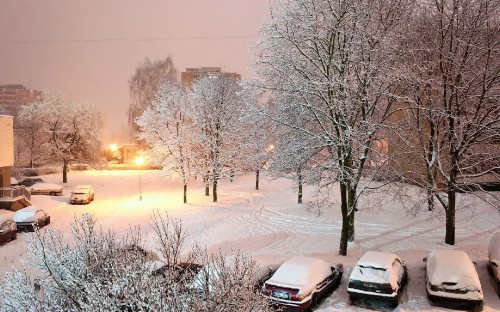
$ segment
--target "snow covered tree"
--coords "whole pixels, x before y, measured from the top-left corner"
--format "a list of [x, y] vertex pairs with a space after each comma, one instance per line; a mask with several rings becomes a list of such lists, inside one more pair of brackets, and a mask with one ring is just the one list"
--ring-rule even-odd
[[[397, 164], [409, 179], [426, 189], [429, 210], [433, 210], [435, 198], [444, 209], [446, 217], [446, 243], [453, 245], [455, 241], [455, 218], [458, 192], [468, 192], [472, 189], [481, 189], [481, 182], [484, 177], [498, 181], [500, 177], [500, 153], [498, 149], [500, 142], [500, 19], [500, 2], [491, 0], [444, 0], [432, 2], [422, 2], [417, 5], [412, 16], [408, 21], [408, 31], [403, 38], [401, 49], [406, 51], [402, 64], [402, 79], [407, 86], [407, 109], [399, 115], [407, 121], [404, 131], [406, 137], [401, 148], [407, 151], [404, 159]], [[498, 206], [498, 199], [493, 198], [491, 204]], [[409, 159], [413, 160], [412, 170], [407, 164]], [[483, 195], [479, 196], [487, 201], [489, 197]]]
[[16, 148], [22, 148], [19, 154], [23, 156], [17, 160], [26, 159], [30, 167], [34, 168], [36, 162], [46, 160], [47, 156], [47, 152], [44, 148], [44, 142], [49, 141], [48, 133], [44, 128], [44, 121], [43, 117], [40, 113], [41, 109], [37, 103], [30, 105], [22, 106], [17, 119], [17, 126], [15, 130], [16, 140]]
[[150, 61], [148, 58], [137, 68], [134, 74], [129, 81], [130, 103], [128, 111], [128, 115], [129, 125], [134, 135], [138, 129], [135, 122], [136, 118], [140, 116], [148, 106], [152, 104], [156, 94], [164, 83], [178, 83], [178, 71], [175, 69], [172, 58], [170, 56], [163, 60]]
[[181, 179], [184, 187], [183, 196], [184, 203], [187, 203], [187, 186], [188, 182], [191, 177], [191, 168], [193, 144], [193, 133], [200, 130], [195, 128], [190, 118], [193, 108], [190, 102], [189, 90], [184, 89], [176, 84], [166, 82], [156, 94], [156, 97], [152, 104], [136, 121], [139, 128], [138, 137], [151, 147], [148, 152], [151, 163], [161, 166], [165, 170], [169, 172], [169, 176], [176, 176]]
[[42, 127], [36, 131], [42, 132], [47, 139], [43, 144], [43, 148], [48, 151], [48, 158], [55, 161], [61, 161], [63, 165], [63, 183], [67, 182], [68, 163], [75, 160], [92, 162], [100, 160], [101, 149], [100, 132], [103, 126], [101, 114], [94, 106], [86, 103], [81, 103], [67, 102], [59, 95], [45, 93], [39, 100], [27, 105], [26, 111], [34, 111], [43, 122]]
[[241, 159], [244, 143], [248, 141], [248, 127], [247, 102], [242, 100], [240, 95], [241, 87], [238, 81], [229, 77], [219, 76], [209, 77], [198, 78], [193, 85], [192, 98], [194, 105], [191, 115], [192, 121], [198, 128], [195, 150], [197, 162], [198, 173], [203, 176], [207, 176], [212, 185], [213, 202], [217, 202], [217, 184], [220, 179], [229, 177], [242, 165], [235, 160]]
[[391, 73], [397, 53], [391, 49], [394, 35], [402, 25], [403, 20], [401, 16], [406, 7], [404, 1], [300, 0], [275, 1], [270, 13], [271, 18], [263, 27], [263, 38], [258, 46], [254, 68], [260, 79], [256, 83], [258, 87], [269, 92], [278, 109], [272, 119], [296, 132], [301, 132], [300, 137], [308, 137], [301, 149], [313, 156], [318, 149], [326, 155], [318, 165], [323, 170], [314, 184], [330, 189], [335, 181], [339, 182], [341, 198], [342, 228], [339, 252], [342, 256], [347, 254], [347, 242], [354, 239], [354, 215], [360, 195], [361, 179], [374, 141], [384, 138], [383, 126], [390, 112], [393, 102], [392, 91], [397, 89]]
[[[40, 272], [31, 277], [25, 272], [13, 271], [7, 274], [4, 286], [0, 290], [0, 312], [25, 311], [227, 311], [271, 311], [267, 302], [254, 287], [253, 283], [257, 268], [251, 259], [238, 255], [231, 261], [226, 260], [221, 254], [211, 255], [197, 246], [184, 259], [180, 252], [184, 247], [184, 233], [181, 222], [162, 216], [156, 213], [151, 223], [159, 241], [158, 247], [163, 258], [159, 257], [143, 248], [144, 241], [138, 229], [132, 229], [126, 238], [119, 238], [112, 232], [100, 230], [96, 227], [95, 220], [87, 214], [76, 220], [72, 227], [72, 239], [68, 240], [62, 233], [51, 231], [35, 231], [34, 235], [28, 238], [28, 248], [34, 257], [30, 264]], [[181, 266], [186, 259], [197, 263], [204, 270], [218, 273], [209, 275], [211, 283], [210, 287], [200, 287], [192, 282], [195, 277], [194, 266]], [[165, 264], [160, 269], [157, 264]]]

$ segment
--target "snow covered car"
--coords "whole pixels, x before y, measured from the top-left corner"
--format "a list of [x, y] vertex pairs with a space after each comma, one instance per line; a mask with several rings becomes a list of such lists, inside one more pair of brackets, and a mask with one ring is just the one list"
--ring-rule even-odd
[[315, 309], [319, 301], [330, 291], [336, 288], [340, 283], [343, 272], [343, 267], [341, 263], [336, 266], [332, 266], [324, 260], [311, 257], [301, 256], [296, 256], [284, 262], [272, 276], [263, 284], [263, 294], [276, 305], [283, 308], [304, 311], [302, 310]]
[[500, 273], [499, 269], [500, 261], [500, 231], [498, 231], [492, 235], [489, 245], [489, 259], [488, 270], [492, 277], [496, 280], [498, 296], [500, 296]]
[[27, 187], [34, 185], [36, 183], [44, 183], [44, 182], [41, 178], [31, 177], [27, 177], [29, 178], [25, 178], [18, 183], [19, 185], [23, 185]]
[[13, 219], [4, 218], [0, 218], [0, 244], [2, 244], [16, 239], [17, 237], [17, 228], [16, 224]]
[[202, 265], [195, 263], [188, 262], [184, 262], [178, 263], [174, 265], [168, 265], [161, 261], [157, 260], [150, 262], [152, 271], [152, 276], [170, 279], [170, 280], [174, 280], [177, 282], [188, 283], [192, 282], [193, 279], [201, 269]]
[[24, 229], [33, 230], [37, 227], [48, 225], [50, 222], [50, 216], [45, 213], [42, 209], [37, 208], [33, 206], [29, 206], [19, 210], [14, 214], [13, 219], [17, 226], [18, 230]]
[[483, 294], [479, 278], [474, 265], [468, 255], [464, 251], [456, 250], [432, 250], [426, 259], [426, 288], [428, 296], [431, 301], [441, 300], [451, 302], [471, 304], [477, 306], [481, 305], [483, 298]]
[[80, 185], [75, 187], [75, 188], [71, 194], [70, 199], [70, 203], [73, 204], [87, 204], [94, 200], [94, 190], [92, 186], [93, 185]]
[[368, 251], [359, 259], [350, 276], [347, 290], [352, 301], [357, 298], [376, 299], [387, 300], [394, 307], [399, 304], [399, 299], [401, 294], [402, 288], [407, 282], [407, 271], [406, 266], [397, 255], [391, 253], [372, 251]]
[[63, 193], [63, 186], [51, 183], [36, 183], [29, 187], [29, 189], [32, 195], [44, 195], [57, 196], [61, 196]]

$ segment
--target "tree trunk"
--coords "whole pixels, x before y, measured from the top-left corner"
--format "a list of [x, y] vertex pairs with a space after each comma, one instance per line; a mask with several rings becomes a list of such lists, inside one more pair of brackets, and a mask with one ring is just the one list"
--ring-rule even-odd
[[187, 203], [187, 184], [185, 181], [184, 185], [183, 194], [183, 202], [184, 204]]
[[256, 171], [256, 179], [255, 190], [259, 190], [259, 181], [260, 171], [258, 168]]
[[342, 222], [342, 226], [340, 242], [339, 255], [347, 256], [348, 235], [349, 233], [348, 224], [349, 220], [348, 219], [347, 198], [346, 191], [346, 187], [345, 182], [341, 181], [340, 184], [341, 202]]
[[213, 202], [217, 202], [217, 178], [214, 174], [213, 187]]
[[300, 172], [300, 170], [299, 169], [298, 176], [298, 204], [302, 204], [302, 176]]
[[207, 174], [205, 177], [204, 175], [205, 189], [205, 196], [209, 196], [209, 178]]
[[427, 197], [428, 211], [433, 211], [434, 209], [434, 196], [431, 190], [429, 189], [427, 189]]
[[446, 210], [446, 230], [445, 243], [450, 245], [454, 245], [455, 243], [455, 211], [456, 197], [456, 193], [454, 190], [450, 190], [449, 192], [448, 190], [448, 206]]
[[355, 205], [355, 191], [351, 189], [348, 184], [347, 193], [347, 202], [348, 218], [349, 222], [348, 227], [348, 240], [349, 242], [353, 242], [355, 238], [354, 220], [356, 208]]
[[67, 160], [64, 160], [63, 163], [63, 183], [67, 183], [67, 172], [68, 164]]

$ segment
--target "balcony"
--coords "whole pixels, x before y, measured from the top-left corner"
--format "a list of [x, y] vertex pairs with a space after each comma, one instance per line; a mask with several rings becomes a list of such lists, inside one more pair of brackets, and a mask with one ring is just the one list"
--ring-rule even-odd
[[29, 190], [27, 190], [25, 186], [14, 186], [12, 187], [4, 187], [0, 188], [0, 209], [4, 209], [11, 210], [15, 211], [20, 209], [31, 205], [31, 194]]

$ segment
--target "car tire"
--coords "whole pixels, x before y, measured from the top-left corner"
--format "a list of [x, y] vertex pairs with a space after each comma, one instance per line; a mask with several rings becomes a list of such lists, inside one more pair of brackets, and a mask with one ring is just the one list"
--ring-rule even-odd
[[309, 310], [309, 311], [313, 311], [316, 310], [316, 309], [318, 305], [318, 298], [317, 294], [313, 294], [312, 298], [311, 299], [311, 304]]
[[399, 304], [399, 301], [400, 297], [399, 292], [391, 301], [391, 306], [392, 308], [396, 308]]

